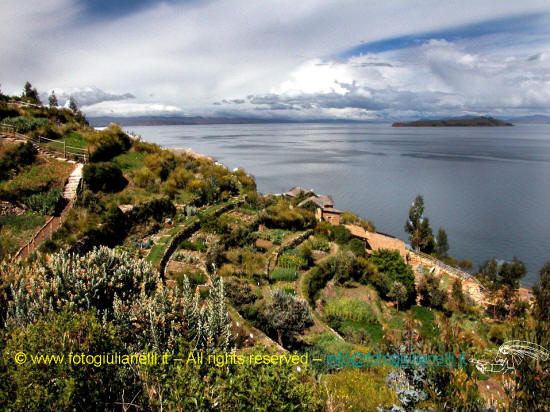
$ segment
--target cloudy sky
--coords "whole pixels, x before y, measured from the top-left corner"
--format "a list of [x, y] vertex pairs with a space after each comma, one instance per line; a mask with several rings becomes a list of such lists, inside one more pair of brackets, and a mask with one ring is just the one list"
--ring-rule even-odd
[[44, 94], [54, 89], [61, 101], [73, 95], [88, 116], [109, 115], [188, 115], [307, 119], [334, 118], [395, 120], [419, 117], [476, 114], [509, 116], [539, 113], [550, 114], [550, 2], [523, 0], [400, 1], [350, 0], [175, 0], [165, 1], [143, 0], [1, 0], [0, 5], [0, 83], [4, 93], [19, 93], [27, 79]]

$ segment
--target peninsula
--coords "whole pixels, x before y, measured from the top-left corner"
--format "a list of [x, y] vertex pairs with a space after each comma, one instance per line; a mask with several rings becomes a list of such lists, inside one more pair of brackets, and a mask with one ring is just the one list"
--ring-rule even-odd
[[510, 126], [514, 124], [490, 117], [480, 116], [481, 117], [461, 118], [455, 118], [431, 120], [431, 119], [413, 121], [404, 123], [400, 122], [396, 122], [392, 124], [392, 127], [487, 127]]

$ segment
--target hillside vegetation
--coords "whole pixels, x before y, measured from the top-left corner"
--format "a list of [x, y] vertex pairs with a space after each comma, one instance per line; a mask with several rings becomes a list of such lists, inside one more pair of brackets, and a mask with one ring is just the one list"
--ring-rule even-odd
[[[257, 193], [254, 178], [241, 169], [232, 171], [209, 159], [174, 153], [130, 135], [114, 123], [103, 130], [92, 129], [77, 108], [42, 107], [30, 97], [0, 97], [0, 123], [14, 125], [20, 133], [78, 145], [90, 153], [83, 171], [83, 188], [61, 226], [37, 253], [14, 262], [9, 255], [43, 223], [45, 217], [59, 212], [59, 193], [73, 165], [36, 151], [35, 146], [0, 139], [0, 195], [3, 200], [0, 273], [0, 351], [0, 410], [121, 410], [281, 411], [544, 410], [550, 408], [549, 360], [526, 359], [517, 370], [490, 374], [476, 368], [475, 359], [492, 360], [502, 342], [516, 338], [550, 347], [549, 313], [550, 266], [543, 267], [532, 305], [518, 299], [519, 279], [524, 272], [521, 262], [488, 261], [477, 273], [494, 305], [480, 306], [470, 297], [459, 280], [432, 274], [428, 267], [411, 266], [397, 250], [380, 249], [368, 254], [364, 242], [354, 237], [346, 227], [316, 220], [314, 211], [297, 206], [301, 199]], [[465, 354], [469, 361], [457, 367], [382, 367], [335, 364], [329, 359], [360, 352], [378, 354]], [[151, 365], [75, 365], [65, 362], [43, 365], [16, 362], [15, 353], [30, 355], [160, 353], [171, 359], [167, 363]], [[455, 266], [459, 263], [448, 254], [448, 241], [441, 228], [436, 240], [423, 213], [423, 200], [419, 196], [409, 213], [408, 230], [417, 247]], [[292, 354], [309, 359], [307, 364], [237, 363], [222, 361], [232, 354], [250, 359]], [[357, 224], [374, 233], [374, 224], [346, 211], [343, 222]], [[182, 362], [191, 354], [219, 355], [217, 363]]]

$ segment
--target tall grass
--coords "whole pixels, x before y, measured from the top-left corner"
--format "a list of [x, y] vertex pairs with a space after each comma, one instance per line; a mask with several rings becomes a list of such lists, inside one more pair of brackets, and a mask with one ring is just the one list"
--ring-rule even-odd
[[376, 317], [370, 305], [366, 302], [357, 299], [345, 298], [339, 299], [329, 299], [324, 307], [324, 311], [327, 317], [340, 318], [338, 319], [358, 321], [371, 322], [376, 321]]

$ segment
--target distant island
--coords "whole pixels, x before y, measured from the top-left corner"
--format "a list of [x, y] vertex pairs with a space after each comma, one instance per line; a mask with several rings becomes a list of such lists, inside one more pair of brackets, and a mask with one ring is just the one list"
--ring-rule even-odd
[[392, 127], [487, 127], [508, 126], [512, 126], [514, 124], [490, 117], [479, 116], [481, 117], [463, 118], [457, 118], [434, 120], [427, 119], [404, 123], [398, 122], [392, 124]]

